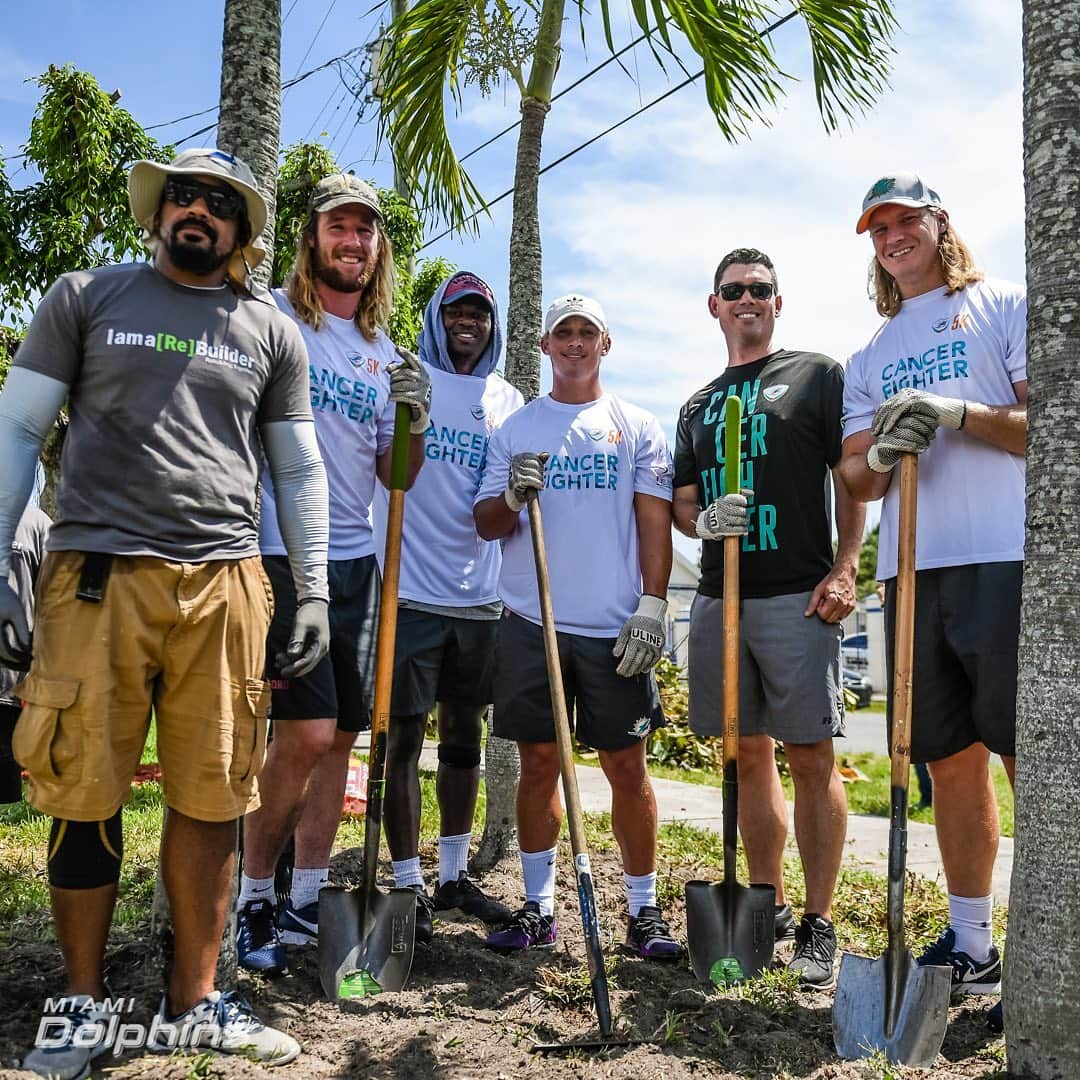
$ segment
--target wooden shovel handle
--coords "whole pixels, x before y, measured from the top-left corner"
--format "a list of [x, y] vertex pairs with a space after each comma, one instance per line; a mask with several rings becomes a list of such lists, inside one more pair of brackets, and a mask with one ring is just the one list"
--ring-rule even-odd
[[915, 605], [915, 570], [918, 455], [905, 453], [900, 456], [897, 578], [892, 705], [892, 755], [891, 786], [906, 791], [909, 783]]

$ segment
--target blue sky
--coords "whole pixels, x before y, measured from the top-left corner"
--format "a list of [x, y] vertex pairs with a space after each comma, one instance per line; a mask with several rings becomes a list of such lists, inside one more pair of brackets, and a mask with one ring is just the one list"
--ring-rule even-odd
[[[654, 411], [670, 434], [680, 404], [724, 365], [722, 338], [704, 308], [713, 270], [725, 250], [751, 245], [769, 252], [777, 264], [785, 305], [776, 344], [825, 352], [842, 360], [868, 338], [878, 321], [864, 290], [870, 241], [853, 233], [862, 195], [876, 177], [899, 168], [917, 171], [940, 192], [954, 222], [984, 267], [997, 276], [1023, 281], [1020, 10], [1014, 0], [900, 0], [892, 85], [871, 114], [836, 135], [825, 135], [815, 109], [801, 24], [794, 20], [774, 34], [774, 43], [794, 81], [772, 123], [733, 146], [722, 139], [695, 83], [547, 174], [540, 182], [546, 301], [570, 290], [594, 294], [606, 308], [615, 345], [606, 363], [605, 386]], [[122, 89], [122, 103], [146, 127], [212, 106], [219, 93], [222, 0], [188, 0], [184, 5], [43, 0], [8, 21], [0, 48], [0, 142], [4, 156], [17, 153], [28, 132], [38, 88], [22, 81], [53, 63], [70, 62], [93, 73], [106, 90]], [[636, 82], [614, 64], [554, 104], [548, 119], [542, 162], [552, 161], [683, 79], [675, 64], [663, 74], [644, 45], [623, 59]], [[348, 167], [389, 187], [393, 176], [385, 146], [376, 153], [374, 123], [353, 123], [341, 81], [331, 68], [290, 89], [283, 102], [283, 141], [322, 136]], [[283, 0], [283, 79], [372, 39], [383, 12], [334, 0]], [[505, 310], [510, 204], [496, 206], [476, 237], [440, 240], [432, 249], [491, 281]], [[485, 100], [470, 87], [451, 130], [461, 154], [517, 119], [517, 96], [510, 86]], [[587, 22], [589, 48], [583, 52], [574, 13], [568, 23], [557, 91], [609, 55], [597, 27]], [[472, 175], [489, 199], [512, 185], [513, 135], [471, 159]], [[212, 115], [155, 130], [162, 140], [178, 140], [214, 119]], [[7, 162], [11, 182], [26, 181], [16, 162]], [[620, 44], [634, 36], [624, 21], [617, 34]]]

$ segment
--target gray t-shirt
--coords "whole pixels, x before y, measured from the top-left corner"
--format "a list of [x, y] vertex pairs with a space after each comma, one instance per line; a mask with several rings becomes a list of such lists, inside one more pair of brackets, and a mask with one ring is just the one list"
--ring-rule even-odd
[[[20, 601], [29, 626], [33, 628], [34, 590], [44, 551], [51, 522], [48, 516], [37, 507], [28, 507], [24, 512], [17, 526], [11, 552], [11, 568], [7, 579]], [[0, 705], [19, 705], [19, 700], [11, 692], [15, 685], [25, 676], [26, 672], [0, 666]]]
[[44, 297], [13, 363], [69, 384], [70, 423], [62, 455], [57, 518], [49, 537], [48, 550], [78, 550], [158, 557], [187, 562], [240, 558], [259, 554], [255, 512], [262, 453], [257, 432], [264, 422], [311, 419], [306, 351], [296, 326], [269, 300], [239, 294], [228, 287], [213, 290], [191, 289], [170, 281], [150, 264], [130, 264], [62, 275]]

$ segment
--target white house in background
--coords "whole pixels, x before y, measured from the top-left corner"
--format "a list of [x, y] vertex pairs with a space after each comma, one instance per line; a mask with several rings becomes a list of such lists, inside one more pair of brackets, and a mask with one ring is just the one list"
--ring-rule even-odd
[[700, 576], [700, 571], [696, 562], [680, 552], [676, 545], [673, 554], [673, 565], [667, 594], [668, 606], [668, 642], [667, 655], [685, 670], [688, 665], [688, 645], [690, 610]]
[[872, 593], [863, 600], [857, 602], [856, 608], [842, 623], [845, 638], [858, 633], [866, 633], [866, 665], [853, 670], [868, 677], [875, 693], [885, 693], [887, 686], [886, 661], [886, 645], [884, 623], [884, 609], [877, 595]]

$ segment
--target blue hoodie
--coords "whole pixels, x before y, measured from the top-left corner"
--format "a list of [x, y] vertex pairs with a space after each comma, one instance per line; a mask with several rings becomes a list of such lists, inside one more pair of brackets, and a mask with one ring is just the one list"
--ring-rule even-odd
[[[439, 285], [427, 306], [418, 345], [419, 358], [431, 366], [454, 374], [458, 373], [448, 352], [446, 331], [441, 318], [442, 299], [450, 282], [460, 275], [460, 270], [449, 277]], [[495, 370], [501, 358], [502, 340], [497, 304], [493, 297], [492, 328], [491, 338], [484, 353], [471, 373], [472, 377], [485, 378]]]

